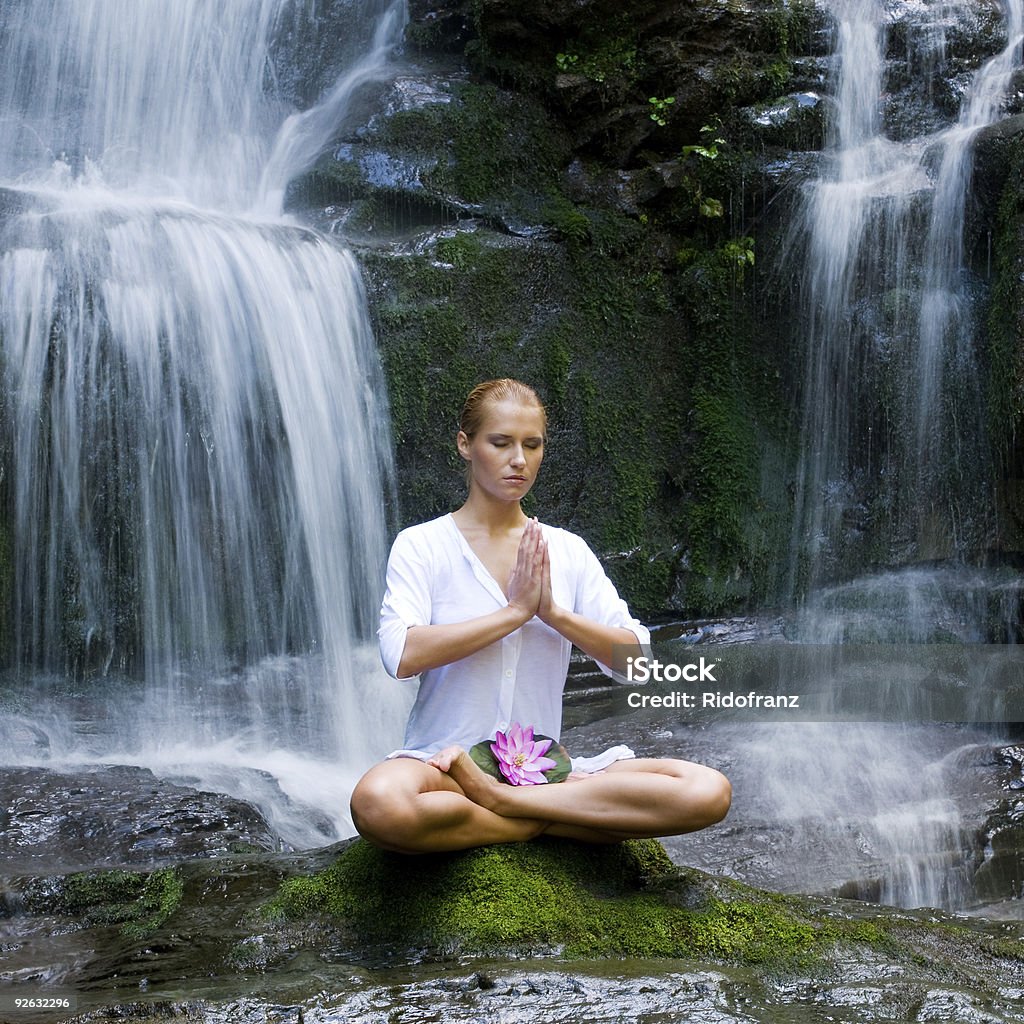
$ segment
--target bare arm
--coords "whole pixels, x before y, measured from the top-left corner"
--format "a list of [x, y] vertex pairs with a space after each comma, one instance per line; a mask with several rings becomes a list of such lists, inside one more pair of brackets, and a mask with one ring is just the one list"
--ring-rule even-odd
[[424, 671], [465, 658], [501, 639], [522, 626], [532, 615], [524, 615], [511, 605], [491, 613], [458, 623], [413, 626], [409, 628], [398, 672], [400, 679], [416, 675]]
[[639, 640], [633, 632], [627, 628], [606, 626], [556, 606], [553, 614], [544, 621], [577, 647], [596, 660], [611, 668], [622, 671], [623, 667], [621, 655], [618, 659], [613, 659], [613, 650], [615, 646], [631, 645], [636, 648], [637, 655], [641, 650]]

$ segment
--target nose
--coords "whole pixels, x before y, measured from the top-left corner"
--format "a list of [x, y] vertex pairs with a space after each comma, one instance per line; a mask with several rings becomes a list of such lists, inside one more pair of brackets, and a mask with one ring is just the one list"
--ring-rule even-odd
[[525, 454], [521, 445], [514, 445], [511, 455], [511, 462], [513, 466], [521, 466], [525, 465]]

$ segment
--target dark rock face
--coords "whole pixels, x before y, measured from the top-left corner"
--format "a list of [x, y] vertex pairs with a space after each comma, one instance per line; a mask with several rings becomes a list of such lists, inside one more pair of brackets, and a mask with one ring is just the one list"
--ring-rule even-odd
[[[292, 189], [292, 205], [361, 248], [392, 405], [402, 525], [448, 510], [463, 499], [461, 471], [450, 441], [461, 401], [472, 385], [489, 376], [521, 376], [535, 385], [549, 406], [552, 434], [534, 511], [586, 535], [635, 609], [701, 615], [772, 604], [786, 594], [798, 446], [793, 412], [803, 385], [798, 264], [792, 230], [808, 178], [819, 173], [833, 112], [828, 83], [835, 29], [823, 5], [810, 2], [585, 3], [414, 2], [410, 6], [409, 69], [382, 98], [379, 113], [341, 138], [337, 150]], [[904, 140], [949, 124], [973, 72], [1001, 47], [1002, 14], [995, 0], [922, 9], [920, 4], [886, 4], [886, 94], [881, 98], [887, 135]], [[994, 142], [979, 145], [977, 209], [967, 242], [973, 253], [986, 237], [1011, 165], [1006, 147], [992, 157]], [[1002, 551], [1015, 549], [1011, 482], [1003, 500]], [[1012, 379], [1019, 380], [1015, 332], [998, 354]], [[1019, 422], [1019, 397], [1000, 384], [995, 399]]]
[[[827, 47], [827, 22], [819, 7], [809, 0], [783, 5], [770, 0], [739, 3], [638, 3], [627, 8], [606, 1], [514, 4], [499, 0], [486, 0], [482, 3], [410, 4], [413, 41], [420, 40], [426, 53], [442, 44], [452, 51], [461, 45], [474, 64], [506, 85], [542, 96], [563, 117], [575, 147], [620, 165], [629, 160], [639, 146], [657, 135], [659, 148], [691, 141], [710, 117], [728, 108], [776, 98], [785, 87], [801, 88], [821, 79], [816, 61]], [[673, 98], [665, 125], [650, 120], [650, 97]]]
[[361, 248], [392, 403], [403, 525], [453, 508], [465, 493], [451, 437], [462, 399], [475, 383], [490, 376], [518, 376], [533, 382], [548, 405], [553, 432], [534, 508], [545, 519], [582, 532], [605, 560], [624, 595], [639, 610], [710, 611], [772, 599], [782, 568], [767, 552], [784, 550], [791, 495], [787, 492], [789, 355], [781, 345], [780, 293], [763, 288], [759, 257], [790, 199], [769, 204], [771, 194], [796, 195], [788, 146], [819, 147], [824, 134], [823, 106], [812, 88], [822, 80], [820, 16], [811, 4], [645, 4], [627, 11], [609, 4], [527, 5], [412, 4], [409, 36], [414, 65], [381, 97], [378, 114], [340, 139], [335, 151], [292, 188], [291, 205]]

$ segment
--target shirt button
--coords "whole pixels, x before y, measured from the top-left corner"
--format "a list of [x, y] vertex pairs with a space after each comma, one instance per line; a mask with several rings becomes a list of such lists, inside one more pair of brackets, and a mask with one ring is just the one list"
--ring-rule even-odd
[[512, 670], [510, 670], [506, 669], [504, 675], [508, 678], [512, 678], [513, 674]]
[[505, 731], [508, 727], [508, 722], [503, 721], [498, 724], [498, 729], [501, 731]]

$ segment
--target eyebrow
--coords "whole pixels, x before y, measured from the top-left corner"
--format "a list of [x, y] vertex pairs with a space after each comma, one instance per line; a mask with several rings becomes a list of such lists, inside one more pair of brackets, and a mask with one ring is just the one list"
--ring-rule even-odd
[[[491, 440], [496, 440], [503, 439], [510, 440], [513, 436], [499, 432], [487, 433], [487, 438]], [[544, 441], [544, 435], [533, 435], [524, 438], [523, 441]]]

